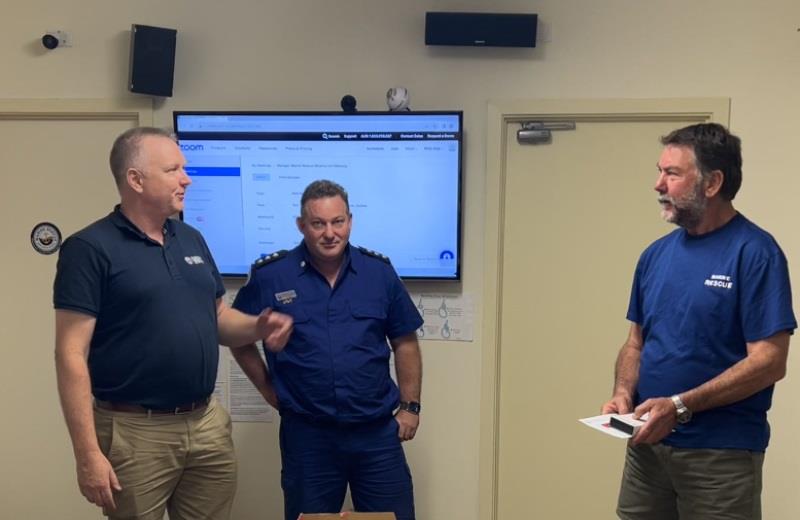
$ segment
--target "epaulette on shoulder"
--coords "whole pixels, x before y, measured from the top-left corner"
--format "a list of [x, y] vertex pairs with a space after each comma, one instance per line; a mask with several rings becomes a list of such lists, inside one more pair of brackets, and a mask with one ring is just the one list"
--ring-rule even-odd
[[359, 246], [356, 248], [362, 253], [366, 255], [380, 260], [386, 263], [391, 265], [390, 259], [386, 256], [378, 252]]
[[281, 250], [267, 255], [263, 255], [253, 263], [252, 267], [254, 270], [258, 269], [285, 257], [288, 255], [288, 250]]

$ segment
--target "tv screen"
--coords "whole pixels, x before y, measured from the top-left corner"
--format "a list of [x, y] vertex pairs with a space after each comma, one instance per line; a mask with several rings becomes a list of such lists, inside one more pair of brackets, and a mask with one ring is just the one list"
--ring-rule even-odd
[[353, 224], [350, 242], [387, 255], [400, 276], [405, 279], [460, 280], [460, 229], [462, 112], [215, 112], [175, 111], [174, 118], [175, 131], [187, 162], [186, 170], [193, 181], [185, 196], [183, 219], [202, 233], [223, 276], [246, 276], [252, 263], [262, 255], [295, 247], [303, 239], [295, 224], [300, 213], [300, 198], [305, 187], [314, 180], [329, 179], [342, 185], [348, 192]]

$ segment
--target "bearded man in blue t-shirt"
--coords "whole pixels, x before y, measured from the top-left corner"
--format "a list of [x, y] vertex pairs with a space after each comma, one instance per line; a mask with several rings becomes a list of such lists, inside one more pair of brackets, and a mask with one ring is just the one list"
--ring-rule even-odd
[[618, 356], [613, 397], [602, 407], [603, 413], [634, 413], [635, 418], [645, 415], [646, 421], [628, 446], [617, 512], [621, 519], [674, 520], [761, 519], [761, 471], [770, 432], [766, 417], [775, 383], [785, 376], [789, 339], [796, 326], [786, 259], [773, 237], [740, 214], [732, 204], [742, 180], [740, 139], [718, 124], [708, 123], [679, 128], [661, 139], [664, 148], [658, 162], [657, 192], [663, 218], [680, 228], [650, 244], [638, 260], [627, 316], [632, 325]]

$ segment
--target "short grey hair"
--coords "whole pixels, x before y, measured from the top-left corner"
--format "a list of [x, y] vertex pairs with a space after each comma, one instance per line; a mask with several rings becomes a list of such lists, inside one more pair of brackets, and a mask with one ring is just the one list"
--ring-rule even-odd
[[138, 158], [141, 140], [145, 137], [152, 136], [167, 138], [176, 141], [175, 135], [170, 131], [166, 129], [153, 127], [134, 127], [122, 133], [115, 139], [110, 152], [109, 161], [112, 174], [118, 187], [124, 186], [127, 169], [132, 167]]
[[306, 203], [311, 200], [334, 197], [338, 196], [342, 198], [345, 203], [348, 215], [350, 212], [348, 195], [345, 189], [340, 185], [332, 181], [323, 179], [314, 181], [307, 186], [304, 191], [301, 198], [301, 217], [305, 215], [306, 207]]

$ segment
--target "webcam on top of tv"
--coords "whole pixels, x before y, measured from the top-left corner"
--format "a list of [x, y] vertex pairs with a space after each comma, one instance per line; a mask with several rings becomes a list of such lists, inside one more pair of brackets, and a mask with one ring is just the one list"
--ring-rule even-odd
[[340, 105], [342, 109], [345, 113], [352, 113], [357, 112], [357, 107], [356, 109], [357, 102], [356, 98], [350, 94], [346, 94], [341, 98]]

